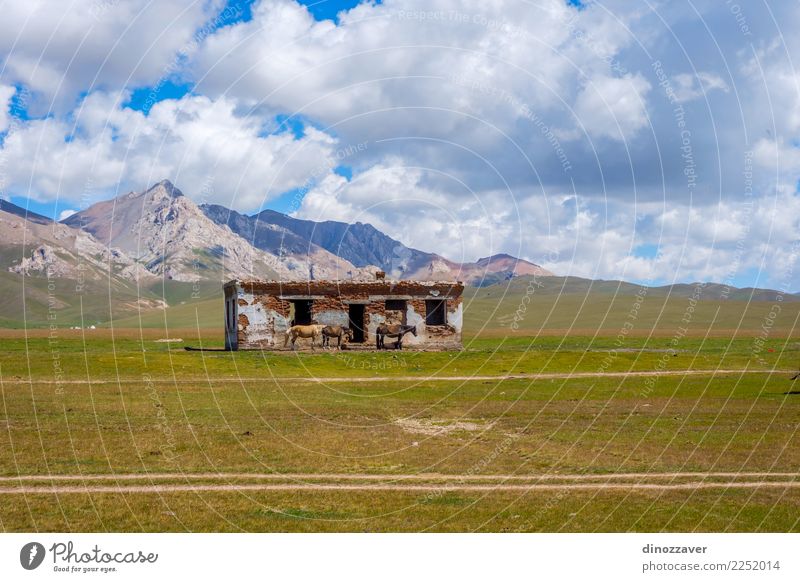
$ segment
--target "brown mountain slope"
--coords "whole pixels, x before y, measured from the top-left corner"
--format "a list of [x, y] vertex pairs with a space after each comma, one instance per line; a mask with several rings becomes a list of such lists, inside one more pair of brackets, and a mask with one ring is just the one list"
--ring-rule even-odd
[[111, 246], [120, 248], [142, 263], [151, 272], [177, 281], [226, 280], [237, 278], [261, 278], [306, 279], [312, 270], [315, 278], [343, 278], [347, 272], [356, 270], [353, 265], [320, 248], [311, 248], [307, 253], [276, 255], [256, 248], [225, 225], [218, 224], [208, 218], [194, 202], [165, 180], [142, 192], [126, 194], [111, 200], [100, 202], [64, 221], [68, 225], [84, 229]]
[[0, 241], [6, 270], [13, 273], [31, 275], [39, 274], [74, 279], [118, 277], [131, 281], [150, 275], [128, 255], [115, 249], [110, 249], [90, 234], [55, 222], [33, 221], [16, 214], [0, 210]]

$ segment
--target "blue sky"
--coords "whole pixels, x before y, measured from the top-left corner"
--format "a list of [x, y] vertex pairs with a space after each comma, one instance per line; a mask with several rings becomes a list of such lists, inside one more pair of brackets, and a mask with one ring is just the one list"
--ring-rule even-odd
[[503, 251], [540, 263], [561, 274], [660, 282], [707, 280], [800, 288], [800, 269], [794, 269], [800, 200], [800, 81], [793, 64], [800, 57], [793, 32], [800, 10], [794, 2], [771, 5], [772, 12], [710, 0], [654, 2], [632, 11], [625, 1], [586, 2], [547, 0], [535, 5], [518, 0], [445, 2], [412, 0], [365, 3], [270, 0], [195, 3], [135, 0], [121, 4], [76, 0], [72, 18], [63, 19], [43, 0], [42, 5], [15, 4], [0, 24], [0, 106], [0, 185], [4, 198], [50, 217], [168, 178], [197, 202], [216, 202], [250, 214], [269, 207], [306, 218], [369, 222], [408, 244], [461, 260]]

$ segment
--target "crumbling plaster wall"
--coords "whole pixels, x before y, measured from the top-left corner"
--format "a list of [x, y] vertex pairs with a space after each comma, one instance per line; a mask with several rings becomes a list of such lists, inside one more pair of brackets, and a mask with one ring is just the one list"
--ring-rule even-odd
[[[368, 333], [366, 344], [374, 345], [376, 328], [387, 320], [391, 323], [398, 322], [399, 311], [385, 309], [385, 300], [399, 297], [406, 300], [406, 323], [417, 327], [417, 337], [409, 334], [404, 337], [404, 345], [425, 348], [459, 349], [461, 345], [462, 313], [462, 287], [453, 287], [449, 284], [406, 281], [397, 282], [377, 281], [373, 283], [331, 282], [246, 282], [234, 287], [237, 296], [238, 316], [237, 340], [239, 349], [258, 348], [266, 349], [283, 347], [285, 333], [293, 316], [292, 298], [313, 298], [312, 318], [323, 325], [349, 325], [349, 302], [365, 302], [365, 327]], [[426, 299], [447, 299], [447, 326], [429, 326], [425, 325]]]

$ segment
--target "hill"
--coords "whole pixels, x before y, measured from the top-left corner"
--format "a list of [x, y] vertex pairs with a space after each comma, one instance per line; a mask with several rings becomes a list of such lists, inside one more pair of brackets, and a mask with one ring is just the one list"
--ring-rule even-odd
[[[619, 281], [596, 281], [573, 277], [521, 277], [508, 282], [480, 288], [469, 288], [465, 293], [465, 328], [472, 334], [486, 336], [565, 335], [602, 335], [616, 337], [652, 335], [662, 337], [761, 335], [766, 333], [767, 337], [785, 337], [795, 335], [800, 315], [800, 302], [797, 296], [767, 289], [733, 288], [711, 283], [700, 283], [650, 287]], [[776, 303], [782, 304], [776, 317], [770, 317]]]

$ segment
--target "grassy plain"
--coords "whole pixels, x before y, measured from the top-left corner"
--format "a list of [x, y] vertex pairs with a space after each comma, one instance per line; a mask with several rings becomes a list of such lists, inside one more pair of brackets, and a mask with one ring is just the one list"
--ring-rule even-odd
[[[147, 314], [97, 330], [0, 331], [0, 529], [8, 531], [637, 531], [800, 531], [800, 388], [788, 380], [800, 362], [800, 340], [794, 330], [800, 302], [786, 301], [775, 318], [772, 299], [694, 302], [689, 323], [683, 322], [692, 295], [650, 293], [630, 319], [634, 293], [540, 294], [511, 328], [526, 291], [523, 287], [496, 298], [496, 287], [477, 290], [468, 297], [464, 352], [346, 352], [337, 353], [185, 352], [182, 345], [220, 346], [214, 300]], [[266, 476], [282, 475], [282, 488], [247, 487], [270, 482]], [[585, 478], [601, 487], [573, 488]], [[130, 484], [157, 487], [152, 491], [135, 490]], [[72, 487], [103, 487], [76, 493]], [[665, 487], [636, 487], [644, 481]], [[488, 487], [470, 487], [484, 478]], [[764, 486], [737, 486], [755, 480]], [[98, 483], [91, 475], [110, 476]]]

